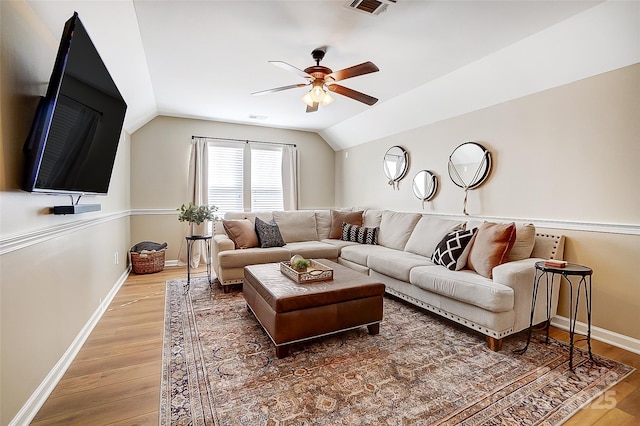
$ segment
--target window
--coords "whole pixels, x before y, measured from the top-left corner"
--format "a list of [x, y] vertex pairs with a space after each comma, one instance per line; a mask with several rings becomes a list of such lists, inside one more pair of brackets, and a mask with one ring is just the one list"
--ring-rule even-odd
[[283, 210], [282, 176], [281, 165], [282, 150], [280, 146], [227, 142], [214, 142], [209, 144], [208, 189], [209, 203], [218, 206], [220, 216], [229, 211]]

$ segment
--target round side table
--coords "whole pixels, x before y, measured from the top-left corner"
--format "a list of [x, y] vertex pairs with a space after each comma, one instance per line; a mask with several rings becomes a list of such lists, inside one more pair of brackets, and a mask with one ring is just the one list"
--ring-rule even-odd
[[579, 340], [587, 340], [589, 357], [594, 362], [590, 344], [591, 330], [592, 286], [591, 277], [593, 272], [591, 268], [583, 265], [572, 263], [568, 263], [563, 267], [559, 267], [546, 265], [544, 261], [535, 262], [535, 269], [533, 290], [530, 319], [530, 325], [528, 331], [526, 345], [521, 349], [514, 351], [519, 354], [524, 353], [527, 349], [531, 339], [536, 301], [540, 285], [541, 278], [545, 276], [546, 288], [547, 317], [545, 325], [546, 337], [545, 342], [548, 343], [551, 311], [551, 302], [553, 291], [553, 286], [555, 275], [559, 275], [562, 277], [559, 282], [561, 284], [563, 278], [564, 282], [568, 283], [570, 291], [570, 308], [569, 327], [570, 343], [569, 366], [573, 371], [573, 354], [576, 322], [581, 290], [584, 291], [584, 296], [586, 305], [587, 321], [587, 333], [584, 339]]
[[208, 281], [210, 286], [212, 286], [211, 271], [211, 243], [212, 235], [191, 235], [185, 236], [186, 242], [187, 264], [187, 282], [185, 286], [185, 293], [189, 291], [191, 282], [191, 262], [192, 248], [193, 244], [197, 241], [204, 241], [206, 250], [206, 261], [207, 275]]

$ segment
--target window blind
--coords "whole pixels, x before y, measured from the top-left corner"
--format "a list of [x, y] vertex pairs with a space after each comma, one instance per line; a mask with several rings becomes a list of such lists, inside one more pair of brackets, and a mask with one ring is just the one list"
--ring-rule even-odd
[[252, 146], [251, 159], [251, 211], [278, 210], [283, 210], [282, 171], [282, 153], [281, 148], [271, 149], [263, 149]]
[[218, 215], [222, 216], [229, 211], [243, 211], [243, 167], [244, 163], [243, 152], [243, 146], [223, 146], [215, 144], [210, 144], [208, 149], [209, 157], [208, 176], [209, 186], [208, 191], [209, 203], [218, 207]]

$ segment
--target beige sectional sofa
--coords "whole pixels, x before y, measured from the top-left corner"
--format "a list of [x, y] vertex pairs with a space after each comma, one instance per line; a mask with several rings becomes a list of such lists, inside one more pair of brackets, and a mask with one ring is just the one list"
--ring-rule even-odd
[[[535, 262], [544, 259], [563, 259], [564, 236], [536, 233], [533, 225], [473, 222], [442, 218], [432, 215], [367, 209], [362, 212], [362, 222], [349, 228], [356, 231], [376, 230], [377, 244], [363, 244], [336, 238], [336, 227], [342, 228], [341, 218], [349, 214], [344, 211], [310, 210], [243, 213], [226, 213], [224, 229], [218, 222], [213, 240], [213, 266], [223, 287], [242, 283], [244, 265], [285, 261], [296, 253], [308, 258], [327, 258], [375, 278], [386, 285], [387, 293], [478, 331], [486, 336], [490, 349], [499, 350], [504, 337], [529, 327]], [[257, 218], [264, 222], [276, 223], [285, 245], [277, 247], [254, 247], [261, 242], [251, 234]], [[545, 297], [539, 297], [535, 306], [534, 324], [546, 320], [547, 310]], [[552, 296], [551, 315], [556, 313], [558, 294], [556, 290]], [[464, 251], [455, 245], [464, 239], [470, 240]], [[448, 257], [449, 247], [454, 247], [455, 258]], [[437, 251], [436, 259], [440, 264], [435, 263], [433, 254]]]

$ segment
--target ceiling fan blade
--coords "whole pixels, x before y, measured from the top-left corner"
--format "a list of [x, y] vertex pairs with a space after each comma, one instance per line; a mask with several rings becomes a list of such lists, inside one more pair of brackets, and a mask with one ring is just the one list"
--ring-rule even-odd
[[376, 98], [346, 87], [335, 84], [325, 86], [331, 91], [353, 99], [371, 106], [375, 104], [379, 100]]
[[306, 112], [308, 113], [312, 112], [316, 112], [318, 109], [319, 103], [314, 101], [313, 106], [311, 106], [307, 105], [307, 107]]
[[325, 76], [325, 82], [335, 81], [339, 81], [358, 76], [379, 71], [379, 69], [376, 65], [371, 62], [366, 62], [361, 64], [357, 65], [337, 71], [331, 73]]
[[282, 91], [295, 88], [302, 87], [309, 85], [307, 82], [307, 84], [303, 83], [299, 83], [301, 84], [298, 84], [286, 86], [260, 91], [251, 93], [251, 95], [260, 95]]
[[315, 78], [309, 74], [302, 70], [285, 62], [279, 61], [269, 61], [269, 63], [294, 73], [305, 79], [311, 79], [312, 82]]

